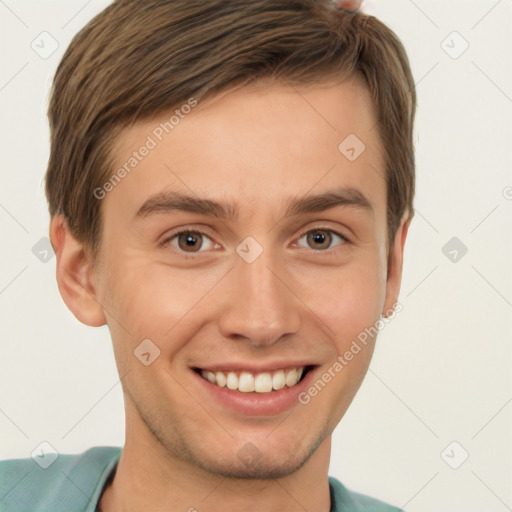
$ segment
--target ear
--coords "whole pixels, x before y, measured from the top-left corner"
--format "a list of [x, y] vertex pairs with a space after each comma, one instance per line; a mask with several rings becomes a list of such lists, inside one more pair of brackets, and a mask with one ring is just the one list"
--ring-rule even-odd
[[388, 259], [388, 270], [386, 288], [386, 295], [384, 307], [382, 313], [385, 316], [389, 316], [395, 305], [398, 299], [401, 285], [403, 264], [403, 259], [404, 247], [409, 227], [413, 217], [408, 217], [408, 213], [406, 212], [396, 233], [393, 245], [390, 249], [390, 253]]
[[79, 321], [86, 325], [95, 327], [107, 324], [102, 305], [97, 300], [90, 257], [82, 244], [73, 237], [65, 217], [59, 214], [52, 218], [50, 224], [50, 238], [56, 257], [57, 264], [56, 273], [58, 287], [64, 301], [69, 309]]

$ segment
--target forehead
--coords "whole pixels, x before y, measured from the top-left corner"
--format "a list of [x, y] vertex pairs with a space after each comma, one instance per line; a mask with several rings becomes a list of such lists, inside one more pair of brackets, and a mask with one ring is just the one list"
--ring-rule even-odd
[[246, 87], [224, 92], [195, 105], [189, 101], [169, 112], [152, 119], [139, 122], [122, 132], [113, 150], [115, 165], [113, 171], [127, 164], [143, 146], [151, 147], [143, 157], [138, 156], [133, 166], [107, 196], [102, 206], [115, 208], [132, 218], [149, 197], [167, 190], [172, 190], [211, 199], [237, 199], [237, 206], [252, 216], [263, 200], [267, 211], [269, 204], [279, 208], [285, 198], [324, 192], [341, 186], [363, 191], [377, 209], [383, 209], [385, 201], [384, 160], [372, 103], [366, 88], [359, 81], [349, 80], [340, 84], [302, 87], [285, 84]]

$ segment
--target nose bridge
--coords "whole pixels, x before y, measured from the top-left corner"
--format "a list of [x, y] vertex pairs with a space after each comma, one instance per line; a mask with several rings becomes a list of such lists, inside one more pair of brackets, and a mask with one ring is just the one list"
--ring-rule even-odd
[[[253, 345], [269, 345], [280, 339], [283, 335], [297, 332], [300, 324], [300, 312], [298, 308], [298, 302], [289, 288], [285, 284], [287, 278], [270, 250], [264, 250], [253, 260], [244, 256], [243, 249], [248, 249], [242, 242], [239, 248], [240, 258], [236, 261], [234, 269], [230, 274], [228, 297], [220, 319], [220, 328], [224, 336], [229, 337], [238, 336], [250, 339]], [[249, 246], [247, 254], [255, 248]]]

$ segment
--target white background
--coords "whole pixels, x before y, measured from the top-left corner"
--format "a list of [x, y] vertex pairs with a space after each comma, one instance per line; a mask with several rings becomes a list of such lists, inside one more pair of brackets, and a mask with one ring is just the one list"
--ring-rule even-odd
[[[365, 11], [378, 16], [396, 31], [408, 51], [417, 86], [419, 104], [416, 128], [417, 171], [416, 216], [409, 231], [401, 296], [403, 311], [381, 332], [370, 371], [356, 399], [335, 432], [330, 473], [348, 487], [406, 508], [408, 512], [473, 511], [500, 512], [512, 509], [512, 328], [512, 276], [512, 181], [512, 2], [508, 0], [455, 1], [411, 0], [366, 1]], [[79, 323], [64, 305], [55, 282], [55, 257], [43, 264], [32, 252], [32, 247], [49, 232], [43, 181], [49, 151], [46, 113], [49, 85], [57, 65], [72, 36], [109, 2], [101, 1], [4, 1], [0, 2], [1, 37], [0, 100], [0, 230], [1, 238], [0, 293], [0, 458], [27, 457], [41, 441], [48, 441], [61, 453], [77, 453], [95, 445], [122, 445], [124, 441], [124, 416], [122, 396], [107, 327], [89, 328]], [[56, 52], [44, 60], [31, 48], [31, 42], [46, 30], [60, 44]], [[443, 254], [442, 247], [454, 236], [467, 246], [468, 252], [455, 263]], [[448, 449], [445, 458], [454, 466], [465, 449], [470, 457], [457, 469], [452, 469], [440, 454], [455, 440], [458, 444]], [[457, 59], [451, 57], [465, 42], [452, 32], [457, 31], [470, 45]]]

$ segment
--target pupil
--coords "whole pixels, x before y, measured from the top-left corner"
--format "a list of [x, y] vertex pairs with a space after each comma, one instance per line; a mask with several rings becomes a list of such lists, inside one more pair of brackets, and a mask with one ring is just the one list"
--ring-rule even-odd
[[197, 245], [197, 242], [198, 238], [195, 234], [188, 233], [184, 235], [182, 234], [179, 241], [180, 248], [194, 248], [194, 246], [197, 246], [197, 248], [201, 248], [201, 244]]
[[[328, 248], [330, 239], [330, 235], [328, 236], [324, 233], [326, 232], [318, 231], [313, 231], [311, 235], [315, 244], [320, 244], [316, 247], [322, 249]], [[324, 245], [323, 247], [320, 245]]]

